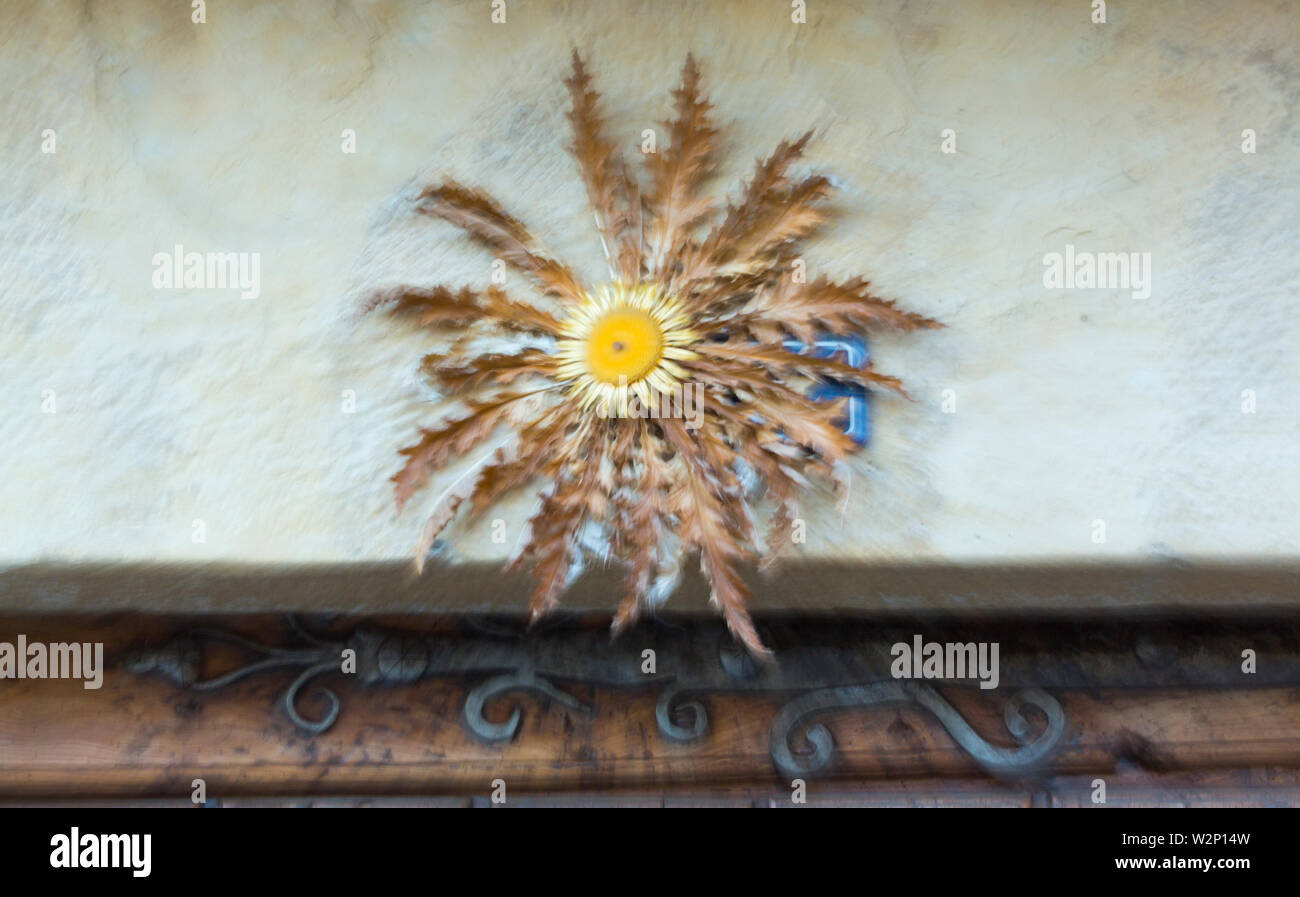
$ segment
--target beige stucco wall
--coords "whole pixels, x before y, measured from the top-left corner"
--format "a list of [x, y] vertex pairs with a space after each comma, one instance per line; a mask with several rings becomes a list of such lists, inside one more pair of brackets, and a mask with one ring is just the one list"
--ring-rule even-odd
[[[563, 75], [572, 45], [589, 52], [615, 128], [629, 152], [668, 111], [668, 90], [688, 48], [699, 55], [727, 134], [723, 193], [782, 137], [815, 126], [822, 134], [810, 157], [842, 185], [840, 218], [807, 255], [812, 271], [870, 274], [881, 291], [947, 323], [946, 331], [872, 342], [881, 369], [905, 377], [916, 401], [876, 401], [874, 438], [843, 517], [827, 506], [811, 514], [806, 554], [876, 559], [1290, 557], [1297, 555], [1300, 284], [1300, 132], [1296, 119], [1300, 14], [1290, 3], [1110, 3], [1107, 25], [1090, 24], [1088, 2], [850, 3], [809, 0], [808, 24], [792, 24], [789, 3], [554, 3], [507, 0], [507, 24], [491, 24], [489, 2], [410, 4], [208, 2], [206, 25], [192, 24], [184, 3], [25, 4], [1, 6], [0, 337], [0, 561], [62, 559], [321, 561], [399, 558], [412, 546], [422, 502], [396, 517], [386, 479], [416, 423], [432, 418], [414, 371], [426, 337], [382, 318], [358, 320], [351, 312], [368, 287], [399, 280], [485, 284], [490, 260], [442, 225], [409, 213], [411, 192], [445, 173], [488, 187], [586, 276], [598, 276], [601, 260], [572, 160], [565, 154]], [[1070, 244], [1087, 251], [1151, 252], [1152, 295], [1136, 300], [1128, 290], [1045, 290], [1042, 257]], [[153, 255], [173, 248], [260, 253], [262, 294], [153, 289]], [[482, 559], [502, 554], [483, 525], [455, 537], [458, 556]], [[529, 510], [523, 499], [500, 511], [513, 534]], [[943, 129], [956, 131], [957, 153], [939, 151]], [[1240, 151], [1245, 128], [1257, 132], [1258, 153]], [[341, 152], [343, 129], [356, 131], [357, 153]], [[43, 130], [56, 131], [57, 153], [41, 153]], [[1257, 412], [1242, 413], [1242, 390], [1254, 390]], [[1093, 520], [1105, 519], [1107, 542], [1093, 543]], [[954, 390], [957, 413], [942, 413], [943, 390]], [[343, 413], [344, 391], [355, 391], [356, 413]]]

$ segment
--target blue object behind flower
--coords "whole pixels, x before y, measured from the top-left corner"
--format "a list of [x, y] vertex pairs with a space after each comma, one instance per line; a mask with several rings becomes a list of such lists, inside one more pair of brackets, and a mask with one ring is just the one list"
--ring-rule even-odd
[[[810, 393], [812, 398], [821, 401], [847, 397], [848, 418], [844, 429], [856, 443], [863, 446], [867, 444], [870, 433], [869, 407], [866, 390], [860, 386], [831, 381], [824, 381], [814, 386]], [[859, 369], [866, 367], [869, 357], [868, 349], [864, 337], [857, 335], [828, 335], [820, 337], [810, 345], [797, 340], [785, 340], [784, 347], [794, 354], [806, 354], [822, 358], [833, 358]]]

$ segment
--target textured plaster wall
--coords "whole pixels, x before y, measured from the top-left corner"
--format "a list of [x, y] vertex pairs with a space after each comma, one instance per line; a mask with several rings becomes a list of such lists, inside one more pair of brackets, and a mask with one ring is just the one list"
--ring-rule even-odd
[[[877, 400], [872, 451], [859, 462], [847, 510], [812, 509], [805, 554], [873, 559], [1295, 557], [1298, 543], [1300, 131], [1296, 118], [1300, 13], [1294, 3], [1110, 3], [1106, 25], [1090, 24], [1088, 2], [848, 3], [808, 0], [808, 23], [792, 24], [789, 3], [555, 3], [507, 0], [507, 24], [492, 25], [490, 3], [262, 3], [210, 0], [205, 25], [192, 24], [185, 3], [10, 3], [0, 6], [0, 109], [4, 167], [0, 174], [0, 561], [69, 559], [320, 561], [402, 558], [422, 521], [420, 500], [396, 517], [386, 479], [414, 428], [437, 417], [414, 372], [428, 338], [390, 320], [352, 314], [367, 288], [399, 281], [486, 284], [491, 260], [443, 225], [409, 212], [419, 186], [445, 174], [488, 187], [582, 274], [596, 279], [603, 264], [566, 142], [562, 77], [573, 45], [589, 53], [614, 131], [633, 155], [643, 130], [664, 118], [685, 52], [697, 52], [726, 131], [722, 194], [782, 137], [816, 126], [821, 136], [809, 158], [841, 185], [839, 218], [806, 255], [812, 273], [868, 273], [882, 292], [947, 323], [945, 331], [872, 341], [880, 369], [905, 377], [916, 401]], [[1070, 243], [1080, 250], [1152, 253], [1152, 295], [1135, 300], [1128, 290], [1045, 290], [1042, 258]], [[154, 290], [152, 257], [180, 243], [188, 250], [260, 253], [261, 296], [244, 300], [236, 290]], [[454, 537], [456, 556], [479, 559], [503, 555], [483, 523]], [[513, 538], [530, 507], [523, 499], [500, 509]], [[1240, 151], [1245, 128], [1257, 132], [1258, 153]], [[956, 154], [939, 151], [945, 128], [956, 131]], [[356, 154], [341, 152], [343, 129], [356, 131]], [[41, 152], [44, 130], [55, 130], [57, 153]], [[1105, 519], [1107, 542], [1093, 543], [1093, 520]], [[957, 413], [942, 413], [943, 390], [954, 390]], [[1256, 413], [1242, 413], [1243, 390], [1254, 390]], [[356, 413], [343, 413], [344, 391], [355, 391]]]

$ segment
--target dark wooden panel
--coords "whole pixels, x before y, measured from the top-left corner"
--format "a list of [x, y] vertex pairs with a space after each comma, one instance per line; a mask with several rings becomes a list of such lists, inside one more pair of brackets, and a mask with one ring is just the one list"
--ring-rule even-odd
[[[0, 680], [0, 794], [9, 798], [145, 796], [185, 800], [195, 777], [206, 779], [209, 796], [230, 802], [242, 797], [438, 795], [485, 798], [494, 779], [504, 779], [511, 795], [568, 793], [574, 801], [600, 802], [620, 794], [633, 801], [759, 802], [788, 800], [789, 783], [775, 773], [768, 751], [769, 726], [783, 699], [761, 695], [708, 697], [712, 731], [699, 743], [679, 744], [664, 739], [654, 726], [654, 691], [574, 690], [599, 709], [593, 717], [550, 702], [523, 697], [524, 723], [513, 743], [485, 745], [460, 723], [467, 683], [440, 681], [384, 689], [331, 680], [344, 708], [334, 728], [316, 737], [305, 735], [288, 720], [277, 702], [292, 673], [266, 674], [205, 695], [190, 694], [156, 678], [134, 676], [113, 668], [98, 691], [69, 680]], [[1087, 804], [1093, 776], [1107, 777], [1111, 803], [1295, 803], [1300, 755], [1300, 687], [1246, 689], [1114, 689], [1058, 692], [1069, 722], [1067, 736], [1049, 766], [1027, 782], [1001, 783], [984, 775], [934, 718], [915, 708], [851, 710], [825, 716], [839, 749], [834, 774], [808, 783], [820, 799], [852, 803], [1057, 805]], [[0, 641], [22, 631], [33, 641], [105, 641], [109, 660], [118, 660], [130, 645], [162, 639], [178, 625], [168, 618], [122, 615], [96, 618], [0, 618]], [[1001, 717], [1003, 699], [970, 689], [943, 689], [952, 704], [990, 741], [1010, 746]], [[261, 638], [278, 638], [284, 629], [276, 617], [229, 617], [219, 623]]]

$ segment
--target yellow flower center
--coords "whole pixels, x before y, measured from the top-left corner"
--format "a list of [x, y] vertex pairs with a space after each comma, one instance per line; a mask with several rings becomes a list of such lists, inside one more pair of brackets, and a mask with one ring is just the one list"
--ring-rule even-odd
[[585, 295], [586, 302], [573, 304], [563, 322], [563, 330], [556, 340], [555, 351], [559, 361], [556, 371], [558, 379], [569, 384], [571, 392], [585, 410], [600, 406], [623, 415], [633, 394], [648, 405], [654, 392], [669, 393], [689, 376], [680, 363], [697, 358], [690, 345], [700, 339], [690, 326], [691, 319], [683, 305], [655, 284], [639, 283], [632, 285], [617, 282], [602, 285]]
[[618, 306], [604, 313], [593, 324], [585, 345], [585, 357], [588, 370], [595, 379], [610, 384], [633, 383], [646, 377], [658, 366], [663, 356], [664, 334], [659, 322], [649, 312], [630, 306]]

